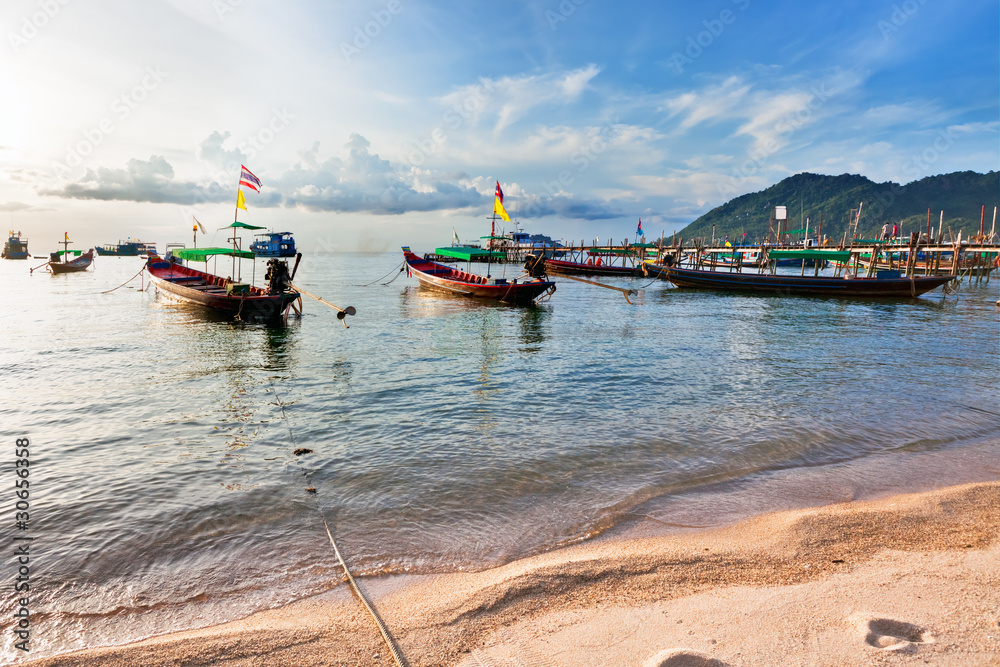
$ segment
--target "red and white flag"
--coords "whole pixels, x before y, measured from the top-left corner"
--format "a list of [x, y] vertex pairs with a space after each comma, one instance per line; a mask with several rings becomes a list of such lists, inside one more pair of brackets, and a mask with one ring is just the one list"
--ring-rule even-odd
[[244, 185], [258, 192], [262, 185], [260, 180], [248, 170], [245, 166], [241, 165], [240, 186]]

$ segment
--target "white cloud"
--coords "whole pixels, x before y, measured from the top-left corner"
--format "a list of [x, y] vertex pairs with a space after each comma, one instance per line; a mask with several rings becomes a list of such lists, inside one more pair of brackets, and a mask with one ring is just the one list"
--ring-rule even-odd
[[461, 87], [439, 99], [446, 109], [445, 120], [461, 126], [463, 120], [469, 119], [474, 127], [483, 115], [494, 119], [494, 133], [499, 133], [525, 116], [534, 108], [549, 104], [569, 104], [577, 101], [601, 70], [592, 64], [576, 70], [491, 79], [483, 78], [478, 83]]
[[955, 132], [968, 134], [983, 133], [988, 133], [993, 134], [997, 133], [1000, 126], [1000, 122], [996, 121], [990, 122], [976, 122], [950, 126], [947, 128], [949, 132]]

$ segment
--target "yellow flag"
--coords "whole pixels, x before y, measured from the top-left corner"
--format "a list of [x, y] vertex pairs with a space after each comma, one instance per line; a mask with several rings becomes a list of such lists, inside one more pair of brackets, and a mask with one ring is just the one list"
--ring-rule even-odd
[[494, 210], [494, 214], [500, 216], [505, 222], [510, 222], [510, 218], [505, 209], [499, 197], [495, 197]]
[[69, 241], [68, 236], [68, 232], [64, 232], [64, 239], [65, 241]]
[[245, 204], [245, 198], [241, 190], [238, 189], [238, 197], [236, 207], [239, 209], [247, 210]]

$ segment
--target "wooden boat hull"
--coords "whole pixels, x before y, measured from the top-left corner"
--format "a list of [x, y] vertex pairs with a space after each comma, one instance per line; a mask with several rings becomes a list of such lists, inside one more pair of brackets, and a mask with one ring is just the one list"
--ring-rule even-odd
[[48, 265], [50, 271], [54, 274], [59, 274], [86, 271], [93, 262], [94, 250], [92, 249], [75, 259], [67, 262], [50, 262]]
[[641, 268], [590, 264], [545, 258], [545, 264], [546, 272], [555, 274], [574, 275], [596, 275], [630, 277], [639, 277], [643, 276]]
[[531, 279], [521, 283], [516, 280], [509, 282], [497, 280], [490, 281], [484, 277], [458, 270], [451, 267], [424, 259], [409, 251], [404, 249], [404, 257], [407, 270], [424, 286], [462, 296], [517, 305], [528, 305], [544, 293], [551, 293], [555, 291], [555, 283], [543, 280]]
[[822, 277], [729, 272], [679, 268], [663, 265], [653, 264], [649, 266], [648, 275], [656, 275], [669, 281], [678, 287], [786, 295], [865, 297], [916, 297], [956, 279], [956, 275], [907, 278], [864, 278]]
[[[986, 263], [975, 264], [967, 260], [963, 260], [958, 267], [959, 274], [963, 276], [983, 277], [990, 274], [997, 268], [994, 264]], [[950, 273], [952, 266], [950, 261], [941, 263], [935, 270], [934, 266], [928, 266], [925, 261], [915, 262], [913, 269], [916, 275], [945, 275]], [[898, 269], [906, 264], [905, 260], [901, 263], [897, 262], [891, 266], [886, 262], [878, 262], [874, 265], [876, 270], [883, 270]], [[862, 258], [858, 263], [863, 267], [867, 268], [871, 265], [871, 261]]]
[[246, 295], [226, 294], [226, 279], [153, 256], [147, 262], [147, 270], [151, 281], [158, 290], [177, 300], [198, 305], [245, 320], [271, 320], [280, 319], [288, 306], [301, 296], [296, 292], [292, 291], [273, 295], [258, 287], [250, 287]]

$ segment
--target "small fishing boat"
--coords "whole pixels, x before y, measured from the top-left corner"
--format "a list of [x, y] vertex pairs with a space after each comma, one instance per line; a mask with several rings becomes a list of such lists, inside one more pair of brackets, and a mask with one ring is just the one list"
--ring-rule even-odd
[[554, 283], [543, 278], [526, 275], [521, 279], [490, 278], [464, 271], [420, 257], [412, 252], [408, 246], [402, 248], [408, 274], [416, 277], [421, 284], [425, 286], [463, 296], [518, 305], [530, 304], [543, 295], [548, 296], [555, 292], [556, 287]]
[[51, 253], [48, 265], [49, 270], [54, 274], [59, 274], [85, 271], [89, 268], [93, 261], [94, 255], [94, 250], [90, 249], [85, 253], [80, 253], [80, 251], [75, 251], [79, 256], [71, 260], [68, 258], [73, 254], [72, 252], [60, 251]]
[[[68, 233], [64, 233], [64, 241], [60, 242], [64, 247], [63, 250], [50, 253], [49, 261], [41, 265], [30, 270], [31, 273], [38, 269], [47, 266], [52, 274], [59, 274], [86, 271], [93, 262], [94, 254], [94, 250], [90, 249], [85, 254], [78, 250], [70, 251], [67, 246], [72, 242], [68, 239]], [[76, 257], [70, 260], [71, 255]]]
[[[545, 267], [548, 272], [561, 275], [588, 275], [634, 277], [642, 277], [641, 258], [654, 247], [650, 243], [617, 247], [568, 249], [570, 259], [545, 258]], [[587, 258], [583, 260], [584, 253]]]
[[[902, 277], [899, 271], [881, 271], [872, 276], [859, 276], [847, 271], [843, 275], [821, 276], [817, 274], [813, 276], [777, 274], [766, 268], [762, 271], [715, 270], [700, 268], [682, 268], [671, 263], [645, 264], [648, 275], [662, 278], [679, 287], [785, 295], [800, 295], [848, 297], [915, 297], [946, 284], [957, 277], [953, 275], [939, 276]], [[809, 259], [839, 262], [845, 267], [850, 264], [852, 251], [803, 250], [781, 252], [781, 259]]]
[[267, 288], [258, 287], [218, 276], [183, 265], [180, 261], [203, 261], [219, 255], [253, 259], [254, 253], [226, 248], [203, 248], [199, 249], [175, 249], [167, 260], [155, 255], [149, 257], [146, 265], [151, 281], [158, 290], [179, 301], [196, 304], [230, 315], [241, 320], [274, 320], [284, 316], [288, 307], [300, 297], [299, 293], [288, 288], [291, 278], [288, 273], [286, 262], [275, 259], [270, 260], [265, 278], [268, 282]]
[[[913, 264], [914, 273], [924, 275], [941, 275], [951, 273], [953, 266], [961, 276], [983, 277], [993, 272], [997, 267], [996, 262], [988, 260], [983, 256], [962, 252], [956, 267], [953, 258], [953, 253], [940, 253], [936, 260], [919, 253]], [[875, 262], [874, 266], [876, 270], [886, 270], [900, 268], [906, 261], [905, 254], [887, 251], [882, 253], [882, 258]], [[862, 253], [858, 259], [859, 265], [866, 268], [872, 266], [871, 253]]]
[[144, 243], [143, 241], [129, 239], [124, 242], [120, 241], [116, 244], [109, 244], [95, 249], [99, 256], [147, 256], [156, 254], [156, 249], [155, 244]]
[[28, 259], [30, 256], [28, 250], [27, 239], [22, 238], [21, 232], [16, 233], [9, 231], [9, 237], [5, 243], [2, 252], [0, 255], [3, 259], [18, 260]]
[[296, 248], [294, 239], [291, 232], [267, 232], [262, 234], [257, 234], [258, 237], [266, 237], [251, 243], [250, 248], [257, 256], [264, 257], [294, 257], [296, 254]]
[[633, 277], [643, 275], [641, 266], [621, 266], [605, 263], [601, 256], [591, 256], [586, 262], [578, 262], [548, 258], [544, 259], [546, 271], [554, 274], [573, 275], [597, 275], [610, 276]]

